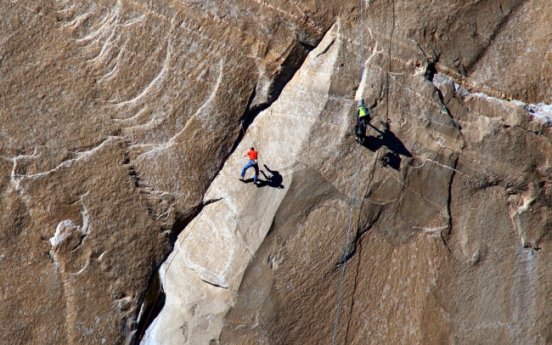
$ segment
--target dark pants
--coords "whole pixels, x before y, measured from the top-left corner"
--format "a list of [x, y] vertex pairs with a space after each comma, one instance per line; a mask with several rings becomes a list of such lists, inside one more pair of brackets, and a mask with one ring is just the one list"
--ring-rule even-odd
[[355, 135], [358, 137], [364, 137], [366, 132], [366, 123], [364, 118], [361, 118], [357, 123], [355, 126]]

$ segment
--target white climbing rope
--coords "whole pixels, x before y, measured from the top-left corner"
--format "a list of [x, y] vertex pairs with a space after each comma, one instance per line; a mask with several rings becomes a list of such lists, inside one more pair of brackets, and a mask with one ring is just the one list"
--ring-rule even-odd
[[[339, 320], [339, 312], [341, 308], [343, 293], [343, 289], [346, 267], [347, 255], [349, 246], [351, 229], [352, 227], [353, 211], [355, 199], [355, 191], [357, 182], [358, 168], [360, 152], [360, 141], [357, 141], [356, 156], [353, 185], [351, 193], [351, 200], [349, 214], [348, 226], [344, 250], [340, 280], [337, 305], [335, 315], [331, 345], [335, 345]], [[365, 0], [359, 0], [360, 6], [360, 23], [359, 27], [360, 35], [360, 77], [362, 81], [364, 59], [363, 56], [363, 6], [362, 2]]]

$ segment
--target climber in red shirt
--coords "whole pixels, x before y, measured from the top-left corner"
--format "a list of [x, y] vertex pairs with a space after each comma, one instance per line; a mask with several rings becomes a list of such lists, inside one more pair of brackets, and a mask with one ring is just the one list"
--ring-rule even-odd
[[254, 179], [254, 183], [256, 184], [258, 179], [258, 173], [259, 171], [257, 161], [258, 157], [258, 153], [252, 146], [248, 151], [243, 154], [243, 158], [249, 156], [249, 160], [247, 164], [243, 167], [240, 178], [243, 181], [247, 168], [254, 167], [255, 171]]

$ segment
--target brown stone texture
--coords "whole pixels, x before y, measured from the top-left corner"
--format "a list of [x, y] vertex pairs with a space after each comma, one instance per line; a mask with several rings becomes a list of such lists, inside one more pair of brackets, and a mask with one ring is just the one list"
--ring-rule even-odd
[[[1, 0], [0, 5], [0, 257], [1, 344], [552, 344], [552, 284], [550, 248], [552, 237], [552, 3], [548, 0], [322, 0], [142, 1]], [[372, 112], [365, 142], [358, 145], [352, 132], [357, 101], [363, 98]], [[241, 154], [252, 145], [260, 151], [260, 184], [253, 186], [249, 170], [243, 183], [237, 179], [245, 161]]]

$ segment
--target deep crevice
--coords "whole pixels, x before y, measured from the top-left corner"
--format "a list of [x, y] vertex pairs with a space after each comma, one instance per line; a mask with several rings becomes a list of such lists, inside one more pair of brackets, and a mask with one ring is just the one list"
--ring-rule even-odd
[[221, 197], [221, 198], [210, 199], [203, 202], [203, 207], [204, 207], [211, 204], [219, 201], [225, 199]]
[[[449, 216], [448, 223], [448, 230], [447, 235], [451, 234], [453, 223], [451, 210], [452, 196], [452, 189], [454, 181], [454, 177], [456, 176], [456, 169], [458, 164], [459, 156], [457, 156], [454, 161], [452, 173], [449, 181], [448, 188], [448, 196], [446, 206], [447, 204], [447, 211]], [[441, 231], [441, 237], [443, 238], [443, 242], [444, 242], [446, 246], [446, 242]]]
[[161, 262], [160, 265], [162, 264], [174, 249], [174, 246], [179, 235], [188, 225], [195, 217], [199, 215], [205, 205], [202, 201], [201, 203], [191, 208], [181, 211], [175, 213], [175, 219], [170, 231], [169, 239], [171, 250]]
[[136, 318], [135, 331], [130, 340], [130, 345], [135, 345], [140, 343], [145, 332], [158, 315], [160, 314], [164, 306], [166, 297], [163, 289], [163, 285], [160, 276], [159, 270], [166, 261], [174, 249], [178, 236], [193, 219], [200, 213], [204, 206], [203, 202], [193, 207], [176, 213], [174, 221], [171, 228], [168, 233], [168, 238], [170, 249], [165, 254], [162, 259], [157, 262], [152, 263], [152, 275], [146, 289], [140, 298], [138, 304], [141, 308], [136, 311]]
[[141, 302], [138, 304], [142, 306], [137, 317], [135, 332], [130, 341], [130, 345], [139, 344], [146, 330], [160, 313], [165, 303], [166, 296], [162, 288], [158, 270], [155, 270], [150, 280], [143, 296], [141, 296]]
[[[435, 61], [435, 62], [428, 63], [425, 73], [424, 77], [429, 81], [432, 83], [435, 75], [438, 74], [436, 67], [436, 63], [439, 61]], [[441, 96], [441, 101], [442, 99], [442, 94]]]
[[[217, 284], [209, 281], [202, 278], [198, 275], [201, 280], [202, 281], [207, 284], [217, 288], [226, 289], [228, 289], [228, 287]], [[196, 273], [197, 275], [197, 272]]]
[[[279, 72], [274, 77], [271, 82], [267, 96], [267, 103], [272, 103], [278, 99], [283, 89], [303, 64], [308, 55], [315, 47], [299, 41], [295, 41], [288, 55], [281, 65]], [[318, 45], [320, 43], [321, 39], [317, 44]], [[323, 37], [327, 33], [324, 33]]]

